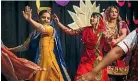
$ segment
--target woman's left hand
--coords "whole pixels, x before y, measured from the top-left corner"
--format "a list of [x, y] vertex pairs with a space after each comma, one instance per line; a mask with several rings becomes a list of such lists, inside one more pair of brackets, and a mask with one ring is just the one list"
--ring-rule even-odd
[[55, 13], [53, 16], [53, 20], [54, 19], [56, 23], [59, 23], [59, 19], [57, 15]]

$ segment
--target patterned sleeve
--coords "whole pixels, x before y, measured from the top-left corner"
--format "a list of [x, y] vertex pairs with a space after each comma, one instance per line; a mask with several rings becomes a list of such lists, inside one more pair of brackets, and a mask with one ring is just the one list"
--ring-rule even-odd
[[26, 38], [28, 39], [22, 44], [13, 48], [10, 48], [15, 52], [19, 52], [26, 51], [28, 48], [30, 42], [30, 38]]
[[74, 35], [80, 35], [82, 33], [83, 29], [84, 28], [80, 28], [78, 29], [73, 30], [73, 29], [68, 30], [64, 30], [67, 34]]
[[35, 34], [35, 31], [34, 31], [30, 34], [29, 35], [29, 36], [25, 41], [24, 43], [15, 47], [11, 48], [10, 49], [15, 52], [20, 52], [25, 51], [29, 48], [30, 40], [30, 39], [34, 32]]
[[129, 33], [127, 37], [117, 44], [118, 46], [122, 48], [125, 53], [129, 52], [136, 46], [137, 42], [137, 37], [136, 30], [132, 31], [130, 34]]
[[122, 28], [127, 28], [128, 27], [126, 22], [124, 21], [122, 21]]

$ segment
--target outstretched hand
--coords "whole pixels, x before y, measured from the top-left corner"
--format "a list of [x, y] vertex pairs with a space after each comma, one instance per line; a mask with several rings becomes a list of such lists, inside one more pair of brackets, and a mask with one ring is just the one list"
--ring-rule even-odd
[[32, 9], [28, 6], [26, 6], [24, 12], [23, 10], [23, 15], [26, 20], [30, 20], [32, 16]]
[[57, 15], [55, 13], [53, 16], [53, 20], [54, 19], [56, 23], [59, 23], [59, 19]]

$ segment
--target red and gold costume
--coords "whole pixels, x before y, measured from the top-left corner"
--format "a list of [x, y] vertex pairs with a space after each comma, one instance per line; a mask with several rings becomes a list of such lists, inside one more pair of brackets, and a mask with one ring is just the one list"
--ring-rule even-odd
[[[80, 64], [79, 64], [76, 77], [78, 77], [89, 72], [101, 61], [103, 57], [102, 50], [103, 43], [102, 39], [103, 41], [102, 35], [103, 29], [99, 28], [97, 29], [95, 33], [94, 32], [92, 27], [87, 27], [83, 29], [82, 36], [82, 41], [84, 45], [84, 50], [82, 55], [81, 58]], [[106, 69], [103, 69], [98, 75], [96, 78], [96, 81], [105, 81], [109, 80], [107, 78], [107, 73]]]
[[[96, 30], [94, 27], [91, 26], [87, 27], [84, 27], [82, 30], [81, 36], [82, 34], [82, 42], [84, 46], [83, 51], [80, 62], [78, 66], [78, 69], [76, 75], [75, 80], [79, 78], [85, 74], [93, 70], [94, 67], [97, 66], [98, 63], [102, 60], [103, 56], [102, 51], [102, 47], [104, 43], [104, 41], [105, 41], [103, 36], [104, 28], [103, 22], [101, 19], [97, 28]], [[97, 79], [94, 81], [108, 81], [108, 77], [106, 68], [104, 69], [101, 71], [100, 71], [98, 75], [95, 79]]]
[[[129, 70], [129, 64], [128, 66], [129, 62], [129, 56], [125, 56], [119, 59], [120, 60], [115, 61], [107, 67], [107, 70], [108, 74], [113, 75], [127, 75]], [[108, 27], [107, 23], [105, 23], [106, 31], [106, 33], [110, 34], [110, 37], [106, 39], [109, 40], [105, 43], [104, 48], [104, 52], [107, 53], [109, 52], [107, 51], [110, 51], [115, 45], [114, 46], [110, 40], [112, 39], [116, 39], [122, 34], [121, 29], [126, 28], [127, 30], [127, 24], [123, 21], [119, 22], [119, 26], [118, 24], [119, 27], [116, 27], [118, 26], [111, 28], [112, 27]]]

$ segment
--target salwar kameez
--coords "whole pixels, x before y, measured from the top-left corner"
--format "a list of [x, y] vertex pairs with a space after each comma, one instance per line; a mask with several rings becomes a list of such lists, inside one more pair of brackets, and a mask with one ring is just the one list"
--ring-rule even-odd
[[40, 50], [40, 55], [38, 61], [38, 65], [39, 63], [40, 67], [45, 69], [45, 71], [41, 71], [36, 73], [36, 75], [34, 79], [34, 81], [64, 81], [64, 80], [63, 78], [59, 67], [54, 53], [53, 50], [54, 52], [54, 40], [53, 33], [54, 31], [52, 27], [50, 26], [46, 26], [46, 28], [47, 34], [43, 34], [40, 39], [40, 48], [39, 46]]

